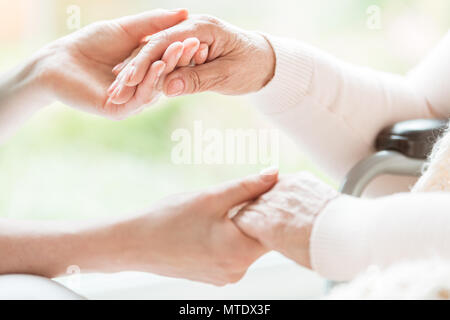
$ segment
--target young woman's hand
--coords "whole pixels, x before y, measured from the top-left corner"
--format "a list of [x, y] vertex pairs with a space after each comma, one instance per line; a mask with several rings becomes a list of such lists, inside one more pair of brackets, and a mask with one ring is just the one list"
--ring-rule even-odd
[[221, 285], [237, 281], [242, 278], [249, 266], [267, 250], [260, 243], [242, 233], [228, 216], [228, 211], [241, 203], [253, 200], [271, 189], [278, 179], [277, 171], [248, 177], [207, 189], [200, 192], [172, 196], [156, 204], [142, 214], [93, 222], [89, 221], [17, 221], [10, 219], [0, 219], [0, 274], [24, 273], [52, 277], [64, 275], [69, 266], [75, 266], [83, 273], [100, 272], [141, 271]]
[[268, 175], [258, 175], [249, 177], [208, 189], [202, 192], [172, 196], [156, 205], [148, 213], [126, 222], [120, 228], [121, 260], [125, 262], [125, 269], [146, 271], [173, 277], [178, 277], [220, 285], [235, 282], [242, 278], [250, 265], [267, 250], [258, 242], [244, 235], [229, 218], [227, 214], [230, 209], [242, 203], [253, 200], [269, 190], [277, 182], [277, 173], [272, 173]]
[[[35, 56], [35, 71], [43, 88], [53, 97], [69, 105], [86, 111], [115, 119], [121, 119], [131, 114], [142, 105], [142, 102], [134, 100], [128, 103], [115, 104], [108, 98], [107, 90], [115, 79], [112, 69], [119, 63], [125, 60], [145, 39], [149, 35], [153, 34], [177, 24], [186, 19], [188, 15], [187, 10], [181, 9], [172, 11], [156, 10], [114, 20], [94, 23], [52, 43], [41, 50]], [[131, 98], [136, 89], [128, 86], [123, 94]]]

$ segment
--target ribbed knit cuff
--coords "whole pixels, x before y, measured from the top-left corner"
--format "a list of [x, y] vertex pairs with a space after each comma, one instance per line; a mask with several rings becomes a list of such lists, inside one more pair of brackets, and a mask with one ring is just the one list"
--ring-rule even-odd
[[369, 243], [367, 235], [367, 226], [372, 216], [370, 212], [366, 212], [371, 205], [364, 200], [342, 195], [328, 204], [317, 218], [312, 233], [310, 241], [310, 252], [312, 268], [321, 275], [329, 280], [342, 281], [351, 280], [359, 273], [367, 268], [370, 260]]
[[292, 107], [297, 105], [308, 92], [312, 80], [313, 70], [313, 60], [310, 51], [307, 46], [296, 40], [279, 38], [268, 35], [264, 35], [270, 42], [275, 52], [276, 58], [276, 68], [274, 77], [266, 86], [257, 93], [252, 95], [261, 111], [266, 114], [277, 113], [282, 112]]

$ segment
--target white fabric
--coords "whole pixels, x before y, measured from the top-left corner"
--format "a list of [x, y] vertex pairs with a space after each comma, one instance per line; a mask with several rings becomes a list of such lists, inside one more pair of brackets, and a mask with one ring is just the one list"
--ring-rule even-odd
[[[373, 152], [372, 146], [377, 133], [386, 126], [407, 119], [450, 116], [450, 32], [424, 61], [407, 76], [399, 76], [350, 65], [297, 41], [268, 37], [276, 51], [277, 65], [274, 79], [254, 97], [260, 109], [290, 135], [328, 173], [339, 180], [359, 161]], [[314, 269], [327, 278], [338, 280], [349, 280], [372, 264], [384, 266], [407, 259], [418, 259], [436, 256], [450, 258], [450, 196], [445, 193], [408, 193], [376, 199], [357, 199], [343, 196], [331, 202], [317, 218], [311, 239], [311, 258]], [[386, 177], [377, 182], [378, 191], [408, 190], [408, 185], [398, 183], [401, 179]]]

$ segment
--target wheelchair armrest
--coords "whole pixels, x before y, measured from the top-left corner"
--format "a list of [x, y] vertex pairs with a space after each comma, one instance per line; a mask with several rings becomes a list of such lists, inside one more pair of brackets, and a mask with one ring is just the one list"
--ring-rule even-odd
[[426, 159], [430, 153], [435, 143], [447, 127], [448, 121], [447, 119], [418, 119], [399, 122], [382, 130], [376, 139], [375, 146], [377, 151], [391, 150], [396, 151], [408, 157], [416, 159]]

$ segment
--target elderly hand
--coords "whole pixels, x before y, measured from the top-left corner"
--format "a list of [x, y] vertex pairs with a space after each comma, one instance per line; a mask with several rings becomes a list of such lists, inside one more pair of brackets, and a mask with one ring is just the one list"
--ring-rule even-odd
[[36, 56], [34, 66], [37, 70], [39, 81], [51, 97], [58, 99], [71, 106], [90, 112], [116, 119], [121, 119], [131, 114], [145, 103], [136, 99], [131, 99], [134, 93], [132, 87], [126, 93], [130, 98], [127, 103], [115, 104], [108, 99], [107, 90], [116, 77], [112, 72], [113, 67], [126, 58], [134, 49], [138, 48], [147, 35], [153, 34], [177, 24], [186, 19], [188, 14], [186, 10], [181, 9], [172, 11], [160, 10], [155, 10], [132, 16], [124, 17], [116, 20], [97, 22], [52, 43], [41, 50]]
[[268, 249], [278, 251], [303, 266], [311, 268], [309, 248], [309, 241], [316, 216], [320, 213], [327, 203], [338, 196], [338, 192], [309, 173], [302, 172], [297, 174], [281, 177], [277, 185], [269, 192], [263, 195], [259, 199], [243, 208], [234, 219], [239, 228], [248, 235], [259, 241]]
[[220, 285], [235, 282], [242, 278], [249, 266], [266, 251], [258, 242], [244, 235], [228, 217], [227, 212], [233, 207], [247, 201], [251, 201], [271, 189], [277, 180], [277, 172], [273, 172], [249, 177], [193, 194], [176, 195], [165, 200], [153, 207], [148, 214], [131, 219], [120, 225], [116, 237], [122, 262], [126, 265], [122, 265], [117, 269], [138, 270], [156, 273], [173, 277], [180, 277]]
[[[127, 77], [126, 86], [131, 87], [138, 86], [138, 91], [146, 91], [149, 97], [156, 95], [162, 89], [167, 96], [175, 96], [195, 93], [205, 91], [213, 91], [224, 94], [235, 95], [256, 92], [269, 82], [273, 76], [275, 68], [275, 55], [270, 44], [261, 34], [240, 29], [213, 17], [201, 15], [191, 17], [177, 25], [162, 31], [150, 37], [148, 42], [143, 49], [134, 53], [134, 57], [128, 59], [126, 67], [122, 65], [122, 73], [118, 78], [125, 78], [130, 72], [131, 68], [136, 71], [133, 76]], [[202, 65], [181, 67], [171, 73], [157, 86], [150, 92], [144, 80], [152, 72], [151, 67], [154, 62], [159, 60], [161, 56], [169, 45], [192, 37], [196, 37], [203, 45], [210, 47], [206, 60], [207, 63]], [[129, 93], [124, 93], [118, 99], [125, 100]]]
[[242, 233], [228, 217], [227, 213], [231, 208], [248, 201], [252, 201], [272, 188], [278, 177], [278, 172], [272, 171], [249, 177], [210, 188], [201, 192], [172, 196], [151, 207], [142, 214], [105, 220], [87, 221], [26, 221], [10, 219], [0, 219], [0, 250], [2, 261], [0, 265], [0, 274], [23, 273], [54, 277], [65, 274], [69, 266], [75, 265], [83, 272], [107, 272], [134, 271], [151, 272], [167, 276], [183, 278], [220, 285], [238, 281], [245, 273], [248, 267], [267, 250], [260, 243]]

